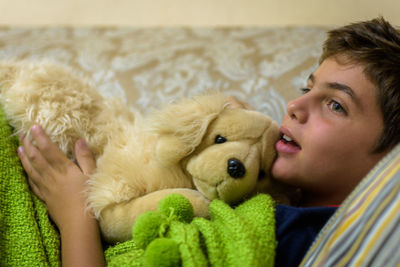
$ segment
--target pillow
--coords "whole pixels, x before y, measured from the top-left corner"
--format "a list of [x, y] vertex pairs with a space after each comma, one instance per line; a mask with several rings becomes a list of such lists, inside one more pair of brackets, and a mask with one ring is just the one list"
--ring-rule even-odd
[[361, 182], [327, 223], [306, 255], [302, 262], [301, 266], [400, 266], [400, 254], [398, 250], [400, 246], [400, 143], [386, 157], [379, 162]]

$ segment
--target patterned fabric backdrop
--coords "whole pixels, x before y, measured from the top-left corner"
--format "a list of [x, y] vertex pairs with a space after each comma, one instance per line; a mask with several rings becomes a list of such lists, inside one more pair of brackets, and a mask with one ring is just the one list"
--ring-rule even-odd
[[268, 114], [280, 122], [284, 114], [286, 103], [299, 94], [298, 88], [304, 86], [306, 78], [316, 67], [327, 28], [312, 27], [258, 28], [89, 28], [50, 27], [46, 28], [24, 28], [2, 27], [0, 31], [0, 60], [21, 59], [33, 61], [46, 59], [68, 65], [93, 81], [93, 85], [105, 96], [120, 97], [134, 109], [145, 112], [151, 108], [156, 108], [163, 104], [183, 95], [192, 96], [210, 89], [216, 89], [244, 100], [257, 109]]

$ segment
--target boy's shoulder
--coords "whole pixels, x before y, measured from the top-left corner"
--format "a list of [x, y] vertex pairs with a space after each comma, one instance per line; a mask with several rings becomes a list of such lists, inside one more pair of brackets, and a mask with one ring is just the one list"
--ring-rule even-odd
[[275, 266], [298, 266], [302, 259], [322, 228], [332, 215], [336, 211], [337, 207], [297, 207], [285, 205], [278, 205], [275, 207], [276, 229], [276, 236], [278, 243], [275, 262]]

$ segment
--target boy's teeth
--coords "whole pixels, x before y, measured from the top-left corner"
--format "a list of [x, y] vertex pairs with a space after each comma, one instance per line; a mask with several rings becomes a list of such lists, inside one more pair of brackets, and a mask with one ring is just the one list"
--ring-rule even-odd
[[286, 135], [282, 135], [284, 136], [282, 137], [285, 141], [290, 142], [292, 141], [292, 139]]

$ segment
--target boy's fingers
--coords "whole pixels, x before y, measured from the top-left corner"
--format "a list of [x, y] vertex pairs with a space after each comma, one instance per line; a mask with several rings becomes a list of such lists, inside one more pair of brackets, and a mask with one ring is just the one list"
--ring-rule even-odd
[[26, 155], [24, 150], [23, 147], [19, 147], [18, 150], [18, 155], [25, 171], [27, 174], [29, 178], [28, 180], [30, 185], [31, 185], [32, 189], [34, 189], [34, 192], [37, 196], [37, 191], [40, 195], [40, 192], [36, 184], [41, 182], [41, 177], [40, 175], [35, 169], [32, 165], [30, 161]]
[[242, 104], [233, 96], [228, 96], [228, 98], [229, 106], [233, 108], [243, 108]]
[[42, 194], [38, 187], [33, 181], [32, 179], [28, 178], [28, 182], [33, 193], [42, 201], [44, 201], [43, 195]]
[[94, 157], [92, 153], [86, 143], [83, 139], [78, 139], [75, 145], [75, 156], [78, 164], [84, 174], [87, 175], [93, 174], [96, 168], [96, 165]]
[[41, 172], [45, 172], [49, 171], [50, 166], [46, 160], [40, 152], [26, 137], [21, 140], [22, 146], [18, 148], [18, 153], [20, 157], [24, 167], [28, 174], [30, 176], [34, 179], [41, 179], [42, 174]]
[[49, 163], [55, 163], [64, 162], [66, 158], [57, 145], [54, 144], [44, 131], [39, 125], [34, 125], [31, 129], [31, 133], [33, 138], [35, 139], [37, 147], [44, 157]]
[[244, 109], [253, 110], [255, 109], [248, 104], [248, 103], [243, 101], [242, 104], [244, 108]]
[[228, 96], [228, 98], [229, 106], [233, 108], [239, 108], [243, 109], [254, 110], [248, 103], [244, 101], [240, 101], [238, 100], [233, 96]]

